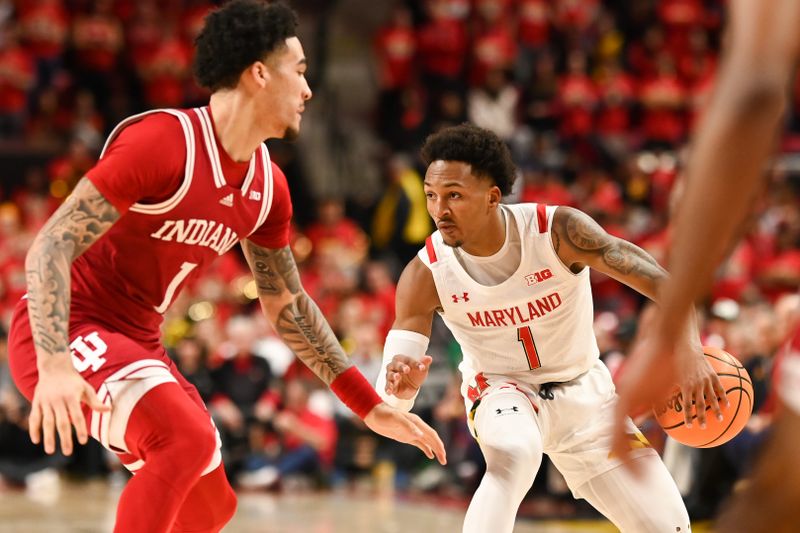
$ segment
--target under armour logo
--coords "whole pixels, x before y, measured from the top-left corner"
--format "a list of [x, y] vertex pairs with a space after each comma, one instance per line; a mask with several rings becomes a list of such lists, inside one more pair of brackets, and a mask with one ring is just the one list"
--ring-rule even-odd
[[550, 269], [546, 269], [530, 274], [526, 275], [525, 278], [528, 286], [531, 286], [535, 284], [546, 280], [552, 277], [553, 275]]
[[459, 303], [459, 301], [469, 302], [469, 297], [467, 292], [463, 292], [463, 296], [460, 297], [455, 294], [451, 295], [453, 303]]
[[503, 409], [499, 408], [495, 409], [497, 415], [502, 415], [506, 412], [518, 412], [519, 408], [516, 406], [511, 406], [513, 407]]
[[247, 197], [251, 200], [259, 201], [261, 198], [261, 192], [257, 191], [250, 191], [249, 193], [249, 197]]

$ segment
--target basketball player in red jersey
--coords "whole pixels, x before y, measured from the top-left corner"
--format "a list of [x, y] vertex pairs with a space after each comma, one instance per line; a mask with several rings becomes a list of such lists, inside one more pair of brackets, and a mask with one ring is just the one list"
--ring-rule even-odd
[[197, 392], [176, 370], [158, 339], [162, 316], [184, 284], [198, 276], [212, 260], [240, 242], [252, 269], [263, 309], [289, 347], [375, 432], [420, 447], [429, 457], [444, 460], [444, 448], [436, 433], [419, 419], [383, 404], [372, 387], [350, 363], [318, 308], [303, 290], [287, 239], [292, 208], [285, 176], [271, 160], [263, 141], [269, 138], [292, 138], [298, 134], [304, 105], [312, 95], [305, 78], [306, 61], [296, 33], [296, 15], [282, 3], [268, 4], [255, 0], [235, 0], [209, 15], [197, 42], [195, 72], [199, 83], [212, 91], [209, 105], [198, 109], [153, 111], [127, 119], [112, 132], [100, 160], [38, 234], [26, 258], [28, 293], [15, 309], [9, 340], [10, 364], [15, 383], [32, 402], [29, 436], [49, 453], [56, 451], [56, 434], [65, 455], [72, 453], [72, 426], [83, 444], [89, 432], [136, 473], [120, 496], [116, 532], [219, 531], [232, 516], [237, 502], [221, 467], [217, 432]]
[[[671, 278], [663, 285], [659, 309], [651, 309], [647, 320], [642, 324], [639, 342], [627, 365], [619, 389], [621, 398], [617, 419], [617, 451], [624, 453], [624, 415], [632, 409], [645, 407], [662, 400], [685, 371], [685, 360], [675, 348], [676, 334], [695, 301], [705, 293], [720, 262], [733, 245], [737, 231], [744, 221], [762, 184], [763, 168], [773, 150], [786, 102], [786, 89], [794, 82], [800, 43], [800, 2], [793, 0], [748, 1], [735, 0], [730, 3], [729, 39], [713, 98], [695, 137], [687, 172], [687, 187], [676, 217], [670, 261]], [[719, 520], [718, 530], [728, 532], [770, 532], [797, 531], [800, 518], [800, 463], [796, 457], [796, 447], [800, 439], [800, 335], [799, 331], [796, 338], [787, 344], [777, 376], [776, 386], [784, 406], [774, 425], [773, 433], [745, 489], [734, 495]]]
[[[545, 452], [563, 475], [574, 496], [585, 499], [624, 532], [690, 532], [689, 517], [675, 484], [659, 457], [629, 419], [626, 423], [631, 456], [624, 459], [637, 464], [647, 474], [638, 478], [620, 466], [624, 460], [610, 453], [616, 396], [609, 371], [599, 359], [599, 349], [594, 336], [590, 268], [606, 274], [653, 299], [667, 274], [651, 256], [631, 243], [609, 235], [588, 215], [570, 207], [525, 203], [509, 205], [501, 203], [501, 196], [510, 192], [516, 173], [507, 147], [494, 133], [473, 126], [465, 125], [443, 130], [427, 139], [422, 155], [429, 164], [424, 182], [428, 210], [438, 229], [404, 270], [397, 287], [396, 319], [384, 345], [384, 372], [377, 385], [387, 401], [407, 410], [426, 376], [431, 357], [425, 355], [434, 314], [439, 314], [462, 349], [462, 388], [469, 426], [486, 459], [487, 470], [468, 508], [463, 533], [511, 533], [519, 504], [530, 488]], [[687, 398], [702, 399], [704, 391], [722, 391], [719, 380], [702, 354], [696, 328], [683, 328], [679, 342], [694, 371], [683, 383]], [[718, 413], [720, 408], [712, 399], [710, 408]]]

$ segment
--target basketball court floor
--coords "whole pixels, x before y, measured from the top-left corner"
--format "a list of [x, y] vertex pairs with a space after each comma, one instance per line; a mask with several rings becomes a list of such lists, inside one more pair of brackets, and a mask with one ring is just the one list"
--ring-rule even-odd
[[[459, 506], [443, 506], [435, 500], [410, 501], [397, 497], [356, 496], [346, 493], [309, 492], [298, 494], [248, 493], [240, 494], [237, 514], [224, 532], [231, 533], [460, 533], [465, 508]], [[115, 505], [121, 488], [97, 481], [85, 483], [62, 482], [57, 489], [42, 490], [37, 493], [5, 489], [0, 492], [0, 533], [96, 533], [112, 531]], [[615, 532], [615, 528], [605, 521], [545, 521], [519, 520], [514, 533]], [[707, 527], [694, 528], [695, 533], [708, 531]]]

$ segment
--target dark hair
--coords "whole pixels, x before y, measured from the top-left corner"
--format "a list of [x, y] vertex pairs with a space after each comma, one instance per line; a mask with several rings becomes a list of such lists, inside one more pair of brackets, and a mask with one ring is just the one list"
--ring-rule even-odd
[[272, 52], [285, 46], [285, 40], [296, 35], [297, 16], [290, 8], [281, 2], [269, 3], [259, 0], [234, 0], [207, 15], [203, 29], [195, 40], [196, 52], [193, 66], [194, 74], [199, 85], [212, 91], [235, 87], [242, 72], [256, 61], [263, 61]]
[[473, 174], [478, 177], [484, 177], [492, 179], [503, 195], [509, 194], [516, 178], [515, 166], [512, 160], [509, 149], [499, 137], [491, 131], [467, 123], [446, 128], [432, 135], [428, 136], [422, 149], [422, 158], [428, 166], [436, 160], [462, 162], [470, 165]]

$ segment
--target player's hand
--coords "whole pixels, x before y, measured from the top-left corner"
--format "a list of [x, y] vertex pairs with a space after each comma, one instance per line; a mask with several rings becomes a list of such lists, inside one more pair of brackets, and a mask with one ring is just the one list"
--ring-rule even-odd
[[721, 421], [723, 417], [720, 407], [719, 398], [727, 405], [728, 401], [725, 391], [716, 373], [707, 360], [700, 345], [689, 349], [679, 349], [676, 353], [676, 361], [678, 365], [678, 385], [681, 395], [685, 426], [691, 428], [695, 417], [703, 430], [706, 426], [707, 408], [711, 408], [717, 418]]
[[110, 407], [100, 402], [92, 386], [84, 380], [72, 365], [70, 355], [64, 356], [52, 356], [54, 360], [40, 368], [38, 382], [35, 389], [29, 421], [29, 434], [33, 444], [39, 444], [43, 437], [45, 453], [52, 454], [56, 452], [56, 432], [60, 441], [61, 449], [64, 455], [70, 456], [73, 450], [72, 427], [74, 426], [80, 444], [85, 444], [88, 439], [87, 427], [80, 403], [84, 401], [92, 410], [104, 412], [110, 411]]
[[446, 453], [443, 444], [436, 431], [414, 414], [400, 411], [382, 402], [374, 407], [365, 418], [364, 422], [372, 431], [400, 442], [411, 444], [421, 449], [430, 460], [436, 457], [440, 464], [446, 464]]
[[419, 360], [403, 355], [395, 355], [390, 363], [386, 366], [386, 383], [385, 392], [398, 398], [403, 399], [410, 399], [414, 398], [422, 384], [427, 377], [432, 360], [431, 356], [425, 355]]

